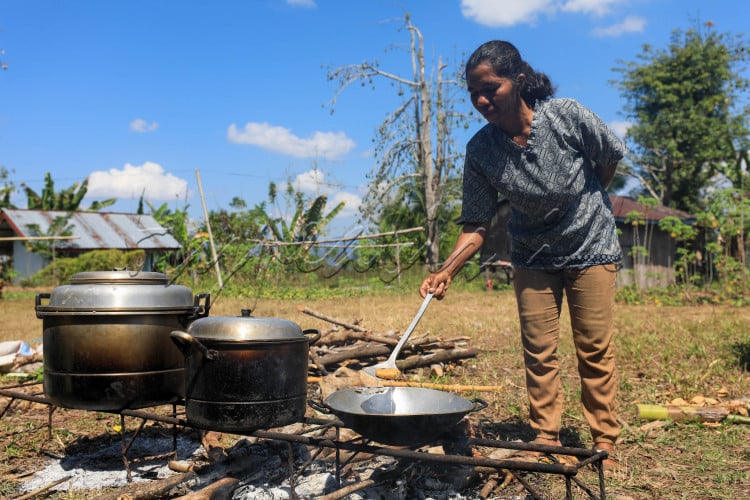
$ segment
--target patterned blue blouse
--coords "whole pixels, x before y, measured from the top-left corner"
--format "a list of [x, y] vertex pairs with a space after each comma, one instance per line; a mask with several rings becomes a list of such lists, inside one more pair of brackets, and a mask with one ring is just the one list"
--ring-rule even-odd
[[545, 269], [578, 268], [621, 261], [621, 252], [609, 197], [593, 171], [596, 165], [608, 165], [618, 161], [624, 156], [625, 146], [593, 112], [573, 99], [554, 98], [537, 103], [526, 148], [519, 146], [493, 124], [488, 124], [478, 131], [467, 144], [463, 179], [463, 201], [461, 221], [467, 223], [488, 223], [495, 213], [498, 196], [506, 197], [511, 204], [510, 229], [512, 248], [511, 262], [516, 267]]

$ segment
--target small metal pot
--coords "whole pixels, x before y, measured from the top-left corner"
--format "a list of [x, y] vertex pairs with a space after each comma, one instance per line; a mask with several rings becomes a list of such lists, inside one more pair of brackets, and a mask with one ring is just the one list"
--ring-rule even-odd
[[367, 438], [386, 445], [409, 446], [422, 445], [436, 440], [443, 436], [449, 436], [466, 414], [486, 408], [488, 403], [480, 399], [469, 400], [448, 392], [426, 388], [412, 387], [353, 387], [334, 392], [322, 404], [312, 400], [308, 402], [311, 407], [323, 413], [334, 413], [345, 425]]
[[297, 324], [284, 319], [250, 316], [250, 310], [243, 310], [240, 317], [222, 316], [202, 318], [192, 323], [187, 331], [172, 331], [172, 339], [185, 355], [185, 396], [186, 416], [190, 425], [200, 428], [240, 434], [290, 424], [302, 420], [306, 410], [308, 361], [310, 340], [307, 335], [319, 334], [318, 330], [301, 330]]
[[187, 287], [171, 284], [163, 273], [118, 270], [97, 272], [85, 272], [74, 275], [70, 284], [55, 288], [52, 293], [41, 293], [36, 296], [35, 313], [43, 322], [44, 390], [46, 397], [57, 406], [88, 410], [113, 411], [129, 408], [141, 408], [178, 401], [184, 394], [184, 357], [170, 339], [170, 332], [177, 328], [186, 328], [194, 319], [208, 315], [210, 306], [208, 294], [194, 296]]

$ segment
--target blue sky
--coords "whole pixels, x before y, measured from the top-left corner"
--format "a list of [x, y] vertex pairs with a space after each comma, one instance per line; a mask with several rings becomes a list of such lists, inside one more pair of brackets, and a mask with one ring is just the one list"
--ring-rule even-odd
[[[266, 200], [269, 182], [292, 183], [310, 195], [328, 194], [332, 203], [345, 199], [348, 211], [340, 221], [352, 221], [373, 167], [372, 138], [380, 122], [399, 102], [394, 89], [383, 80], [371, 88], [352, 87], [339, 96], [333, 113], [328, 105], [337, 89], [326, 77], [327, 69], [378, 59], [382, 69], [409, 77], [408, 34], [401, 30], [405, 11], [422, 33], [430, 65], [440, 56], [456, 68], [481, 43], [494, 38], [512, 41], [535, 69], [547, 73], [558, 87], [558, 95], [579, 99], [620, 133], [624, 128], [623, 101], [612, 84], [619, 61], [635, 61], [644, 44], [666, 48], [672, 31], [711, 21], [719, 32], [747, 34], [750, 4], [747, 0], [405, 0], [252, 0], [241, 1], [141, 0], [0, 0], [0, 125], [0, 165], [11, 171], [11, 180], [41, 192], [45, 173], [50, 172], [59, 190], [89, 177], [90, 187], [84, 207], [94, 199], [119, 198], [112, 211], [135, 212], [141, 193], [157, 206], [165, 202], [203, 217], [196, 174], [198, 169], [208, 210], [228, 209], [233, 197], [241, 197], [251, 206]], [[19, 193], [13, 202], [24, 208], [25, 196]]]

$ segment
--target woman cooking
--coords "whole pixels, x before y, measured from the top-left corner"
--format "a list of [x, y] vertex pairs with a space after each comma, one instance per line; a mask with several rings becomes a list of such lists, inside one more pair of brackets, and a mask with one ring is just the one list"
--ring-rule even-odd
[[466, 149], [463, 183], [462, 232], [444, 266], [424, 279], [419, 291], [423, 298], [429, 292], [442, 300], [457, 272], [482, 246], [500, 195], [511, 203], [510, 233], [512, 245], [511, 257], [524, 353], [527, 392], [530, 405], [530, 425], [536, 433], [535, 444], [558, 445], [563, 401], [557, 353], [563, 295], [567, 298], [580, 376], [582, 407], [592, 435], [593, 449], [608, 451], [610, 458], [604, 461], [605, 470], [619, 467], [613, 451], [620, 429], [615, 413], [616, 382], [613, 337], [613, 315], [616, 272], [622, 255], [606, 189], [626, 149], [597, 115], [573, 99], [552, 98], [554, 90], [547, 75], [535, 72], [521, 57], [516, 47], [506, 41], [491, 41], [479, 46], [466, 63], [465, 76], [472, 104], [488, 123], [469, 140]]

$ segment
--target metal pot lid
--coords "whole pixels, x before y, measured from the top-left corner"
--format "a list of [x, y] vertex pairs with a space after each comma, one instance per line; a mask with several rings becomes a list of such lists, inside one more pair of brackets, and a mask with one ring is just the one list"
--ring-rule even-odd
[[144, 272], [132, 270], [115, 270], [111, 271], [83, 272], [75, 274], [71, 279], [70, 284], [57, 287], [50, 293], [49, 303], [39, 309], [54, 310], [79, 310], [84, 311], [97, 310], [118, 311], [147, 310], [170, 310], [174, 309], [187, 310], [192, 309], [194, 302], [192, 291], [184, 286], [171, 284], [165, 274], [156, 272]]
[[269, 317], [254, 317], [247, 315], [243, 310], [243, 316], [212, 316], [201, 318], [191, 323], [188, 329], [190, 335], [200, 340], [243, 341], [269, 341], [306, 339], [300, 327], [295, 323], [289, 320]]

